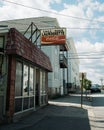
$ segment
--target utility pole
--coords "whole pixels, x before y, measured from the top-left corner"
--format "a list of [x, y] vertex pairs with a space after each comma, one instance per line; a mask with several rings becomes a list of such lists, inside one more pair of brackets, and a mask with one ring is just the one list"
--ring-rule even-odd
[[81, 88], [81, 107], [82, 109], [83, 101], [83, 83], [84, 77], [84, 73], [82, 73], [82, 77]]
[[101, 86], [103, 90], [103, 78], [101, 78], [100, 80], [101, 82]]

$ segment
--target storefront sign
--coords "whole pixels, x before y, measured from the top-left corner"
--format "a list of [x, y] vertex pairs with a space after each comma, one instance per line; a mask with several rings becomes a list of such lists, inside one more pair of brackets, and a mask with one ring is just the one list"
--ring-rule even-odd
[[41, 30], [41, 44], [44, 45], [59, 45], [67, 43], [66, 42], [66, 30], [67, 29], [63, 28], [54, 29], [56, 28], [52, 29], [49, 29]]

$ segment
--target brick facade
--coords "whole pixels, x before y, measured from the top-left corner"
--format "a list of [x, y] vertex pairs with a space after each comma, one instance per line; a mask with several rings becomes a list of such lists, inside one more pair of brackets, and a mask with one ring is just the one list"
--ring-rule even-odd
[[10, 118], [9, 120], [11, 120], [11, 118], [9, 117], [12, 117], [14, 113], [14, 104], [15, 90], [15, 80], [16, 66], [16, 58], [14, 56], [10, 55], [8, 58], [8, 75], [7, 80], [8, 78], [7, 83], [7, 94], [6, 105], [7, 117]]
[[26, 38], [20, 33], [15, 29], [14, 28], [10, 29], [10, 30], [8, 34], [7, 47], [6, 52], [8, 55], [11, 54], [17, 55], [28, 60], [34, 64], [43, 68], [48, 71], [52, 71], [51, 63], [50, 62], [49, 57], [44, 54], [46, 53], [44, 53], [38, 48], [33, 44]]
[[[51, 72], [52, 70], [51, 64], [49, 58], [38, 48], [34, 45], [26, 38], [20, 33], [15, 29], [13, 27], [9, 32], [7, 37], [6, 52], [6, 53], [8, 57], [8, 68], [7, 85], [7, 89], [6, 110], [7, 117], [8, 121], [11, 121], [14, 114], [14, 110], [15, 94], [15, 86], [16, 70], [16, 58], [19, 57], [21, 59], [25, 59], [23, 60], [27, 61], [31, 64], [35, 66], [37, 66], [47, 71], [47, 72]], [[48, 83], [47, 81], [46, 83], [47, 91], [48, 89]], [[46, 77], [48, 82], [48, 76], [48, 74]], [[48, 94], [47, 96], [47, 103], [48, 101]]]

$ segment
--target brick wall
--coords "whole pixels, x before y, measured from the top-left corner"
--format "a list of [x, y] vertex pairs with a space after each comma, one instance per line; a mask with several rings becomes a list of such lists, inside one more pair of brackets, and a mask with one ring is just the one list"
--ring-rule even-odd
[[10, 55], [8, 58], [8, 75], [7, 80], [8, 78], [7, 83], [7, 93], [6, 106], [7, 116], [10, 121], [11, 121], [12, 117], [14, 113], [14, 104], [15, 90], [15, 86], [14, 88], [15, 84], [15, 80], [16, 66], [16, 58], [14, 56]]
[[9, 54], [15, 54], [20, 56], [32, 62], [32, 63], [41, 67], [48, 71], [52, 71], [51, 63], [50, 62], [49, 57], [38, 48], [34, 45], [26, 38], [19, 32], [15, 29], [14, 28], [10, 29], [10, 30], [8, 34], [7, 46], [6, 53]]
[[[26, 38], [20, 33], [15, 29], [13, 28], [14, 29], [10, 29], [9, 33], [8, 33], [6, 49], [6, 53], [8, 56], [8, 76], [7, 89], [6, 110], [8, 118], [8, 121], [11, 121], [12, 119], [12, 117], [14, 113], [14, 104], [15, 100], [14, 102], [15, 94], [15, 81], [16, 65], [16, 56], [18, 56], [29, 61], [36, 66], [36, 65], [40, 67], [45, 69], [45, 70], [50, 72], [51, 70], [52, 72], [52, 69], [50, 61], [48, 56], [47, 56], [39, 49], [34, 45]], [[48, 82], [45, 84], [47, 84], [46, 87], [48, 92]], [[47, 102], [48, 102], [48, 97], [46, 98]], [[46, 76], [47, 78], [48, 81], [48, 76]]]

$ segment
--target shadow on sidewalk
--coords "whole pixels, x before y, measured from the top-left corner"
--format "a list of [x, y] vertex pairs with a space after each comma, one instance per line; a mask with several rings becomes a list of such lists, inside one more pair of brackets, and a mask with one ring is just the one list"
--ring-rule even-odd
[[[63, 106], [65, 104], [66, 105], [73, 106], [73, 105], [77, 107], [77, 106], [81, 107], [81, 95], [79, 94], [72, 94], [68, 95], [64, 97], [55, 99], [56, 100], [50, 100], [49, 103], [54, 102], [54, 104], [60, 103], [61, 105], [63, 102]], [[82, 105], [91, 106], [92, 104], [92, 97], [88, 95], [86, 98], [86, 95], [83, 95], [82, 100]]]
[[[87, 110], [86, 110], [82, 108], [74, 107], [65, 106], [51, 105], [47, 105], [49, 106], [42, 108], [44, 109], [41, 109], [36, 113], [40, 115], [44, 115], [44, 116], [41, 120], [34, 124], [30, 126], [20, 129], [21, 130], [29, 130], [27, 129], [35, 130], [33, 129], [40, 130], [59, 130], [57, 129], [62, 130], [78, 130], [76, 129], [83, 130], [91, 130], [90, 127], [88, 116], [88, 114]], [[34, 120], [35, 116], [34, 114], [34, 116], [32, 115], [33, 118], [30, 119]]]
[[[88, 113], [87, 109], [79, 108], [81, 107], [73, 106], [73, 107], [66, 103], [70, 103], [70, 102], [69, 98], [72, 98], [70, 97], [66, 97], [64, 98], [60, 98], [53, 101], [54, 102], [52, 105], [52, 102], [48, 105], [39, 110], [34, 112], [26, 118], [26, 117], [20, 120], [19, 122], [3, 126], [0, 127], [0, 130], [7, 130], [5, 129], [12, 130], [30, 130], [28, 129], [35, 130], [68, 130], [85, 130], [91, 130], [90, 127], [89, 119], [88, 117]], [[72, 103], [79, 103], [73, 99]], [[55, 103], [57, 104], [54, 104]]]

